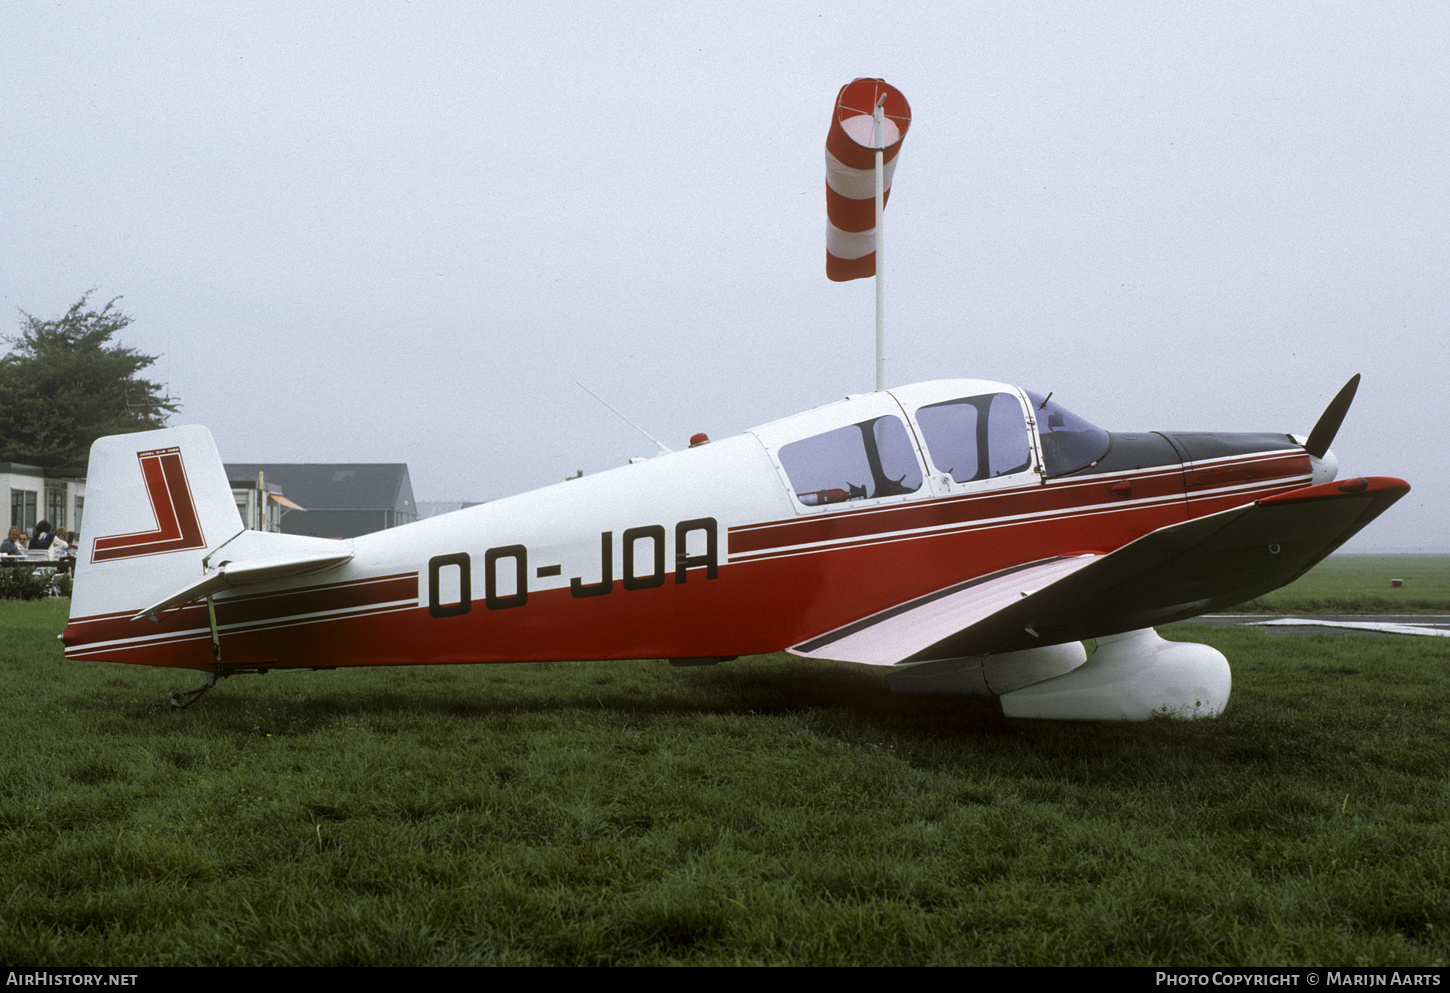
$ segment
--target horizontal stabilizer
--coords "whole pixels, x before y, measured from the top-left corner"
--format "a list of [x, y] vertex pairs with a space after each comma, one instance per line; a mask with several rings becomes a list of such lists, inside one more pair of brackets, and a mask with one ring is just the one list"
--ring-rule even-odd
[[1408, 484], [1398, 479], [1375, 477], [1333, 482], [1297, 490], [1154, 531], [1106, 555], [1084, 555], [1031, 563], [941, 590], [836, 629], [789, 649], [797, 655], [884, 665], [1002, 653], [1105, 636], [1181, 620], [1236, 604], [1291, 583], [1409, 491]]
[[265, 583], [324, 571], [344, 564], [353, 557], [351, 542], [254, 531], [243, 531], [207, 558], [217, 562], [208, 567], [202, 578], [138, 612], [131, 619], [158, 620], [162, 612], [228, 589]]

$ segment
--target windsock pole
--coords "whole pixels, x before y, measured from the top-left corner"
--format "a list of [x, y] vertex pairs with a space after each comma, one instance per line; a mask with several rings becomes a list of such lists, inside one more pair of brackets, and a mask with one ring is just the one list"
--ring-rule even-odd
[[900, 144], [911, 122], [910, 107], [903, 95], [883, 80], [861, 77], [842, 87], [837, 96], [825, 147], [827, 224], [826, 276], [833, 281], [842, 282], [873, 276], [876, 280], [876, 390], [885, 389], [886, 367], [884, 324], [884, 251], [883, 218]]
[[874, 110], [875, 184], [875, 260], [876, 264], [875, 281], [876, 322], [876, 391], [882, 391], [885, 385], [884, 281], [884, 106], [887, 95], [883, 92], [877, 100]]

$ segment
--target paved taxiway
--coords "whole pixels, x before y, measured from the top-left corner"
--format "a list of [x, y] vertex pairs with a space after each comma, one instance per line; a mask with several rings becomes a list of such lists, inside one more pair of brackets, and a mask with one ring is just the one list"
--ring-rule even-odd
[[1358, 614], [1312, 615], [1235, 614], [1212, 614], [1193, 619], [1190, 623], [1204, 623], [1216, 626], [1233, 624], [1259, 626], [1268, 631], [1283, 633], [1359, 633], [1394, 634], [1439, 637], [1450, 637], [1450, 614]]

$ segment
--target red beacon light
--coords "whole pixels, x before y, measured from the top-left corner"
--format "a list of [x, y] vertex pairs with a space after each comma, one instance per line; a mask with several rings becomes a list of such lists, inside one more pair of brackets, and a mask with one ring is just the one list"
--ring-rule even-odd
[[689, 442], [689, 447], [693, 448], [710, 442], [707, 434], [703, 432], [699, 432], [692, 435]]

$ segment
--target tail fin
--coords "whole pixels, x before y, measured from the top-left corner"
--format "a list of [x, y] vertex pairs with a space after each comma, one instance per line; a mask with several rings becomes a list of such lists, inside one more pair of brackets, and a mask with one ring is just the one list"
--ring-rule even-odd
[[[196, 618], [176, 617], [159, 629], [133, 623], [241, 583], [258, 583], [335, 566], [351, 558], [351, 544], [245, 530], [212, 435], [204, 426], [190, 426], [97, 439], [91, 449], [86, 488], [85, 532], [78, 547], [70, 620], [62, 639], [68, 657], [119, 660], [172, 665], [200, 665], [211, 657], [211, 634], [195, 632]], [[224, 561], [211, 561], [216, 553], [228, 545]], [[180, 644], [201, 641], [181, 651]]]
[[119, 613], [149, 604], [191, 581], [202, 579], [206, 554], [242, 532], [243, 524], [211, 433], [203, 426], [191, 426], [100, 438], [92, 446], [87, 474], [85, 528], [77, 558], [71, 618]]

